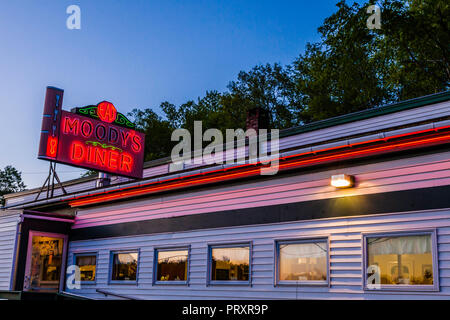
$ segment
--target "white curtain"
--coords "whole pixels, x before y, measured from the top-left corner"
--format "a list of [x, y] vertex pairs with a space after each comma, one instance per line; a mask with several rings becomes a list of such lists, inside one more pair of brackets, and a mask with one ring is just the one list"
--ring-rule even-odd
[[415, 236], [386, 237], [374, 238], [368, 238], [368, 249], [369, 255], [377, 255], [400, 254], [418, 254], [431, 253], [432, 248], [431, 237], [430, 235], [419, 235]]
[[306, 243], [286, 244], [280, 245], [280, 255], [288, 257], [306, 257], [315, 258], [323, 256], [326, 254], [326, 243], [320, 242], [314, 243]]

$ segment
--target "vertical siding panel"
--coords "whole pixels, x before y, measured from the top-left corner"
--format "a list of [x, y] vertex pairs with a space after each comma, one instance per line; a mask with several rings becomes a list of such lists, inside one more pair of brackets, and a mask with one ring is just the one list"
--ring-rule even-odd
[[9, 290], [10, 286], [12, 271], [12, 266], [14, 258], [15, 250], [16, 236], [17, 228], [17, 224], [19, 220], [19, 213], [6, 213], [0, 212], [0, 290]]

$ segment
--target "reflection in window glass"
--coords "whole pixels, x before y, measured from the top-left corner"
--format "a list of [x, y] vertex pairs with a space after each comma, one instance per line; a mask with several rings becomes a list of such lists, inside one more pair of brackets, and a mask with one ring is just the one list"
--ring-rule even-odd
[[113, 261], [112, 280], [126, 280], [135, 281], [137, 273], [137, 266], [138, 252], [131, 252], [129, 253], [117, 253], [113, 254]]
[[165, 251], [161, 250], [157, 250], [157, 281], [187, 281], [188, 254], [188, 250], [169, 250]]
[[211, 264], [211, 280], [224, 281], [249, 281], [249, 246], [238, 246], [240, 247], [217, 248], [211, 248], [211, 255], [212, 261]]
[[379, 271], [381, 284], [400, 285], [433, 285], [433, 270], [432, 247], [431, 234], [427, 235], [417, 235], [389, 237], [371, 237], [367, 239], [368, 266], [375, 266]]
[[32, 246], [31, 263], [28, 288], [43, 289], [49, 289], [54, 290], [58, 288], [61, 274], [61, 270], [64, 242], [64, 238], [41, 236], [32, 236]]
[[96, 256], [94, 255], [78, 255], [80, 256], [76, 256], [76, 264], [80, 269], [80, 280], [83, 281], [94, 281], [95, 279], [96, 267]]
[[319, 242], [298, 243], [280, 244], [279, 247], [279, 281], [327, 281], [327, 247], [326, 242], [321, 241]]

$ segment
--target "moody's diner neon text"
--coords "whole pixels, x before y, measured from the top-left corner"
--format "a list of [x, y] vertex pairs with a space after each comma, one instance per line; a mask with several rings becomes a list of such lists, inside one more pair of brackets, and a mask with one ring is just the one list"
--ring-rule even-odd
[[114, 172], [118, 171], [130, 174], [133, 170], [135, 155], [141, 154], [143, 147], [143, 142], [141, 137], [133, 130], [112, 126], [106, 123], [74, 115], [64, 112], [62, 118], [62, 131], [60, 136], [63, 135], [65, 141], [70, 141], [70, 146], [68, 151], [65, 156], [69, 155], [69, 160], [79, 164], [91, 165]]
[[65, 111], [61, 109], [63, 90], [49, 87], [47, 91], [41, 135], [41, 141], [38, 158], [84, 168], [135, 178], [142, 178], [145, 135], [138, 131], [131, 129], [135, 126], [123, 115], [117, 112], [113, 104], [106, 101], [101, 102], [95, 106], [90, 106], [78, 109], [74, 112]]

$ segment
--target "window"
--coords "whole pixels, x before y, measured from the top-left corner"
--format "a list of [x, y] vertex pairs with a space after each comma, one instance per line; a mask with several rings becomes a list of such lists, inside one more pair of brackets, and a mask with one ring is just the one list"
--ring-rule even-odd
[[231, 246], [218, 246], [210, 247], [210, 280], [213, 282], [234, 282], [249, 283], [250, 279], [250, 245], [233, 245]]
[[301, 240], [281, 241], [277, 242], [277, 255], [278, 259], [277, 272], [277, 279], [279, 284], [297, 284], [301, 283], [308, 284], [327, 284], [328, 278], [328, 258], [327, 239], [319, 239], [315, 240]]
[[189, 249], [155, 249], [156, 273], [155, 271], [156, 279], [156, 283], [187, 283], [188, 277], [188, 265]]
[[434, 232], [425, 232], [427, 233], [409, 234], [371, 235], [365, 236], [366, 274], [366, 288], [373, 288], [370, 286], [380, 284], [379, 288], [406, 288], [411, 287], [425, 289], [437, 289], [437, 268], [434, 251], [435, 245], [435, 236]]
[[96, 254], [87, 254], [82, 253], [84, 254], [76, 254], [75, 257], [75, 265], [79, 267], [80, 271], [80, 280], [86, 282], [91, 281], [95, 281], [96, 271], [96, 262], [97, 258]]
[[137, 279], [138, 251], [130, 251], [128, 252], [116, 252], [112, 254], [112, 264], [111, 281], [131, 281], [135, 282]]

